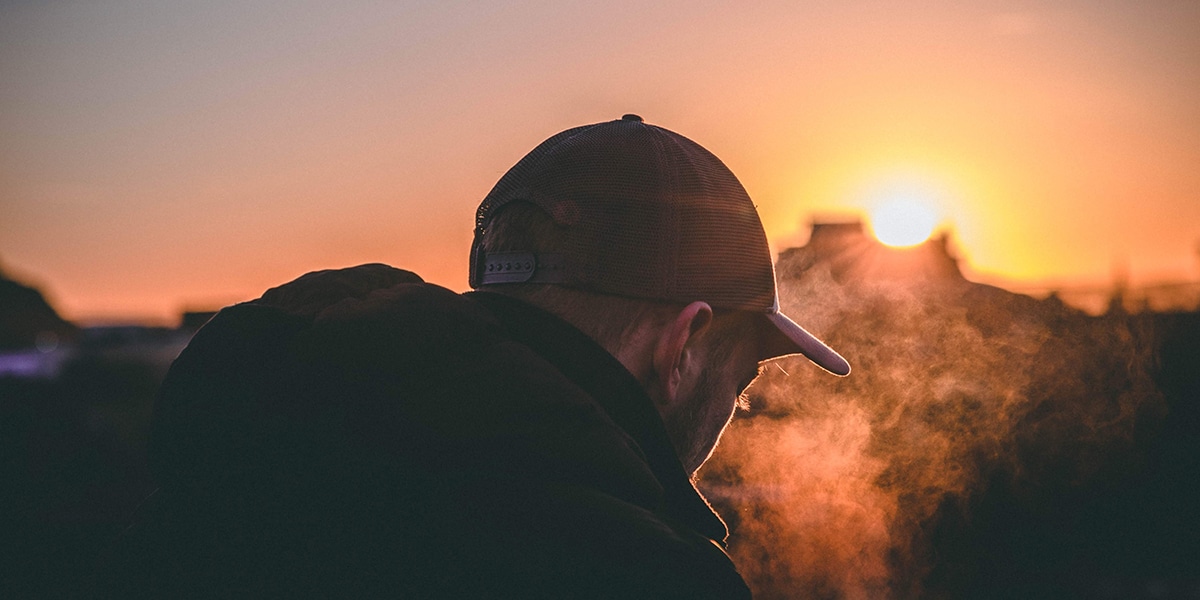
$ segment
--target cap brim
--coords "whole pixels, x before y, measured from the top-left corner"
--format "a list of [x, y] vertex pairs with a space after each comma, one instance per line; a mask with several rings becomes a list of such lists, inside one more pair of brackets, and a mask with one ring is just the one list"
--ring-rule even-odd
[[826, 371], [839, 376], [847, 376], [851, 370], [849, 363], [840, 355], [785, 315], [778, 312], [764, 314], [770, 325], [764, 344], [762, 360], [796, 354], [802, 354]]

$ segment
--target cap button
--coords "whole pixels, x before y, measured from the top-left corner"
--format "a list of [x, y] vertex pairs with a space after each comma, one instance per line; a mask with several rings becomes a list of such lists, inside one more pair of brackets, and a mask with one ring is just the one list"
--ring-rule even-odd
[[643, 122], [643, 118], [638, 115], [634, 114], [625, 114], [620, 118], [624, 121], [628, 121]]

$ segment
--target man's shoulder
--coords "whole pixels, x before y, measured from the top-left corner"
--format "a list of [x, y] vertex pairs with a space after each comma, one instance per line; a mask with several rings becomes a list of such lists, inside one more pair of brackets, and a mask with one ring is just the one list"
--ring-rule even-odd
[[376, 312], [386, 312], [401, 309], [436, 308], [442, 311], [465, 310], [472, 304], [460, 295], [446, 288], [427, 282], [414, 272], [377, 263], [344, 268], [313, 271], [284, 284], [267, 290], [260, 298], [232, 307], [253, 306], [269, 308], [300, 318], [318, 322], [369, 317]]
[[[266, 291], [261, 297], [224, 308], [198, 332], [181, 358], [199, 354], [228, 355], [257, 349], [290, 354], [292, 358], [318, 360], [352, 358], [358, 361], [388, 358], [392, 363], [415, 352], [419, 357], [465, 345], [487, 345], [500, 341], [502, 329], [488, 311], [468, 297], [424, 280], [414, 272], [376, 263], [345, 268], [314, 271]], [[322, 347], [338, 354], [323, 352]]]
[[277, 467], [276, 448], [347, 446], [357, 455], [381, 457], [380, 463], [430, 471], [471, 470], [535, 473], [548, 477], [581, 478], [606, 489], [648, 501], [658, 487], [631, 439], [615, 425], [591, 397], [536, 352], [513, 339], [485, 307], [471, 298], [423, 281], [413, 273], [380, 265], [311, 273], [267, 292], [262, 298], [225, 309], [200, 330], [173, 365], [160, 393], [151, 448], [162, 475], [202, 466], [205, 477], [229, 471]]
[[[227, 308], [206, 325], [174, 364], [160, 394], [151, 446], [155, 473], [167, 494], [162, 514], [148, 514], [147, 523], [164, 518], [173, 529], [146, 530], [145, 538], [170, 537], [169, 559], [187, 565], [203, 580], [207, 563], [188, 561], [211, 550], [225, 554], [244, 529], [260, 531], [263, 540], [230, 555], [231, 565], [250, 555], [274, 555], [296, 536], [313, 535], [334, 549], [299, 561], [314, 568], [338, 562], [324, 559], [362, 548], [376, 549], [362, 557], [379, 586], [443, 592], [476, 582], [496, 598], [542, 588], [546, 597], [578, 595], [580, 583], [615, 590], [637, 590], [656, 582], [677, 592], [713, 580], [736, 586], [740, 580], [715, 546], [670, 526], [660, 513], [664, 492], [637, 445], [589, 395], [535, 351], [515, 340], [482, 302], [421, 280], [416, 274], [380, 265], [312, 273], [267, 292], [262, 298]], [[311, 523], [302, 533], [287, 523]], [[227, 515], [214, 524], [209, 514]]]

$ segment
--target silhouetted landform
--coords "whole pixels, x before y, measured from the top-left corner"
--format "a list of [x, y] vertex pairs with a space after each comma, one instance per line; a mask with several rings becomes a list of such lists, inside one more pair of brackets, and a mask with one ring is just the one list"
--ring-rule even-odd
[[74, 340], [79, 328], [60, 317], [38, 290], [8, 278], [4, 273], [0, 271], [0, 350], [38, 347], [47, 347]]
[[178, 327], [161, 327], [133, 324], [80, 327], [61, 318], [45, 300], [41, 292], [34, 288], [6, 279], [0, 273], [0, 377], [56, 379], [70, 362], [115, 361], [145, 365], [163, 374], [195, 332], [214, 315], [215, 311], [184, 311]]
[[780, 360], [752, 389], [751, 410], [736, 418], [700, 482], [732, 526], [731, 553], [759, 598], [1130, 598], [1193, 597], [1200, 592], [1200, 483], [1200, 313], [1112, 313], [1094, 318], [1051, 297], [1041, 300], [966, 281], [959, 272], [945, 236], [910, 249], [890, 249], [868, 238], [857, 223], [817, 224], [807, 245], [782, 252], [777, 265], [782, 307], [850, 359], [854, 371], [845, 379], [829, 377], [801, 358]]
[[830, 276], [840, 284], [857, 281], [957, 282], [965, 281], [958, 266], [957, 258], [950, 251], [948, 234], [942, 233], [924, 243], [908, 248], [887, 248], [868, 235], [861, 221], [813, 222], [808, 243], [804, 247], [788, 249], [780, 253], [776, 270], [787, 269], [790, 274], [798, 275], [815, 266], [828, 270]]

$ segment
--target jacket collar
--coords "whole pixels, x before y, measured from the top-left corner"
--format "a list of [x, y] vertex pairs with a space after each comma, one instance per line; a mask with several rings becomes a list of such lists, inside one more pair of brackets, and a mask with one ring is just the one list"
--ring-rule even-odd
[[611, 354], [589, 337], [570, 324], [545, 311], [521, 301], [501, 294], [479, 291], [465, 294], [489, 310], [505, 328], [512, 339], [532, 349], [593, 398], [612, 420], [640, 446], [646, 461], [664, 489], [668, 515], [723, 545], [728, 533], [727, 527], [696, 488], [681, 464], [652, 401], [634, 376]]

